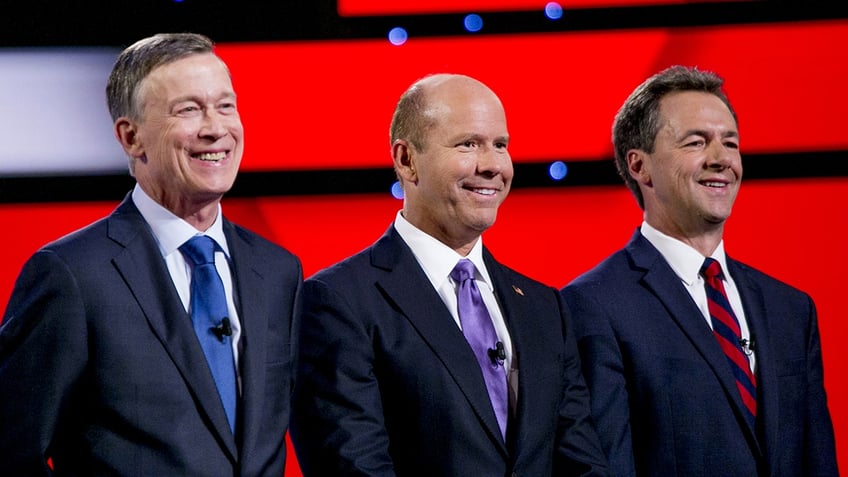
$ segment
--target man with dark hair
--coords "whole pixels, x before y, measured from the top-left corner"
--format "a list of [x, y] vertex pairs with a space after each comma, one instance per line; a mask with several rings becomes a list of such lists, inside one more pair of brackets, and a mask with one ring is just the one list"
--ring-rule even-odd
[[644, 220], [626, 246], [561, 290], [572, 312], [585, 375], [590, 391], [593, 417], [614, 476], [837, 476], [834, 437], [823, 384], [823, 367], [815, 306], [810, 296], [725, 255], [723, 231], [741, 184], [742, 168], [736, 115], [723, 89], [723, 80], [713, 73], [676, 65], [649, 78], [630, 95], [614, 119], [613, 139], [617, 169], [644, 211]]
[[285, 442], [292, 382], [290, 333], [295, 297], [303, 278], [299, 260], [281, 247], [225, 219], [220, 201], [234, 182], [243, 153], [243, 131], [228, 68], [214, 52], [211, 40], [197, 34], [160, 34], [136, 42], [121, 53], [108, 80], [107, 95], [116, 137], [126, 152], [136, 186], [111, 215], [42, 247], [28, 260], [16, 282], [0, 328], [0, 449], [3, 475], [85, 475], [216, 476], [282, 476], [285, 465]]

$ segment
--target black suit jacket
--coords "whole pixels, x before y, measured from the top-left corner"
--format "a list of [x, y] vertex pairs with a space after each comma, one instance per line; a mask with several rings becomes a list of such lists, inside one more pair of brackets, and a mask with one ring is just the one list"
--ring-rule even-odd
[[588, 398], [566, 310], [558, 292], [498, 264], [487, 251], [483, 254], [512, 340], [519, 369], [517, 411], [511, 422], [507, 443], [501, 438], [479, 366], [463, 335], [406, 244], [391, 226], [386, 234], [370, 248], [314, 275], [303, 284], [303, 314], [298, 314], [299, 364], [292, 419], [292, 437], [304, 476], [392, 475], [485, 476], [605, 475], [605, 462], [589, 419]]
[[4, 475], [50, 475], [45, 461], [50, 456], [58, 475], [279, 476], [284, 473], [286, 431], [290, 407], [291, 369], [291, 326], [295, 297], [302, 280], [300, 260], [278, 246], [225, 220], [224, 229], [231, 255], [236, 301], [242, 326], [241, 371], [242, 397], [239, 401], [239, 428], [235, 437], [231, 434], [211, 373], [151, 231], [129, 196], [111, 215], [36, 252], [23, 267], [6, 310], [0, 334], [0, 459]]
[[743, 417], [743, 405], [728, 363], [702, 314], [664, 258], [637, 230], [628, 245], [565, 287], [562, 292], [572, 312], [596, 425], [614, 475], [665, 476], [837, 476], [833, 430], [824, 392], [821, 349], [814, 304], [806, 294], [728, 257], [728, 269], [739, 290], [749, 328], [755, 342], [758, 406], [757, 429], [751, 427]]

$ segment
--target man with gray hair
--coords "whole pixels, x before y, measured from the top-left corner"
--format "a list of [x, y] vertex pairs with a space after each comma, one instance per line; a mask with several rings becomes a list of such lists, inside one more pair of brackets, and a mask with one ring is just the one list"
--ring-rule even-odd
[[299, 259], [281, 247], [225, 219], [220, 200], [234, 183], [243, 153], [243, 129], [228, 68], [214, 52], [213, 43], [201, 34], [157, 34], [129, 46], [117, 59], [106, 88], [115, 134], [127, 155], [136, 186], [111, 215], [42, 247], [26, 262], [15, 285], [0, 328], [0, 451], [4, 475], [65, 475], [250, 476], [283, 476], [291, 383], [290, 332], [295, 298], [303, 278]]

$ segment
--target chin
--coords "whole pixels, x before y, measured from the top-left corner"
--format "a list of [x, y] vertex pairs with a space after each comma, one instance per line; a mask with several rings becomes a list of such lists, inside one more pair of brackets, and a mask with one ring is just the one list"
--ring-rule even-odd
[[715, 226], [719, 226], [724, 224], [729, 217], [730, 213], [726, 214], [708, 214], [704, 216], [705, 221], [709, 224]]
[[473, 229], [478, 232], [481, 233], [485, 231], [494, 225], [496, 219], [492, 218], [491, 220], [480, 221], [473, 224]]

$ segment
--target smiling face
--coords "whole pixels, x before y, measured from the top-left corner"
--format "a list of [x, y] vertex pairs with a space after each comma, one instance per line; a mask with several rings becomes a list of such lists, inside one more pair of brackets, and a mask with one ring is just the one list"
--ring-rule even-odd
[[421, 82], [426, 92], [426, 115], [431, 124], [423, 134], [422, 151], [405, 141], [396, 141], [393, 148], [396, 168], [404, 183], [404, 217], [415, 226], [463, 254], [471, 248], [482, 233], [495, 222], [498, 208], [509, 192], [513, 175], [513, 167], [507, 148], [509, 140], [504, 111], [500, 101], [490, 89], [478, 81], [462, 76], [440, 75]]
[[180, 217], [186, 218], [203, 210], [217, 209], [217, 201], [231, 188], [237, 174], [243, 151], [243, 130], [236, 104], [236, 98], [226, 65], [213, 53], [191, 55], [155, 68], [141, 83], [137, 98], [140, 105], [141, 117], [137, 122], [125, 117], [116, 120], [116, 134], [127, 152], [136, 160], [134, 174], [141, 188], [156, 201]]
[[725, 220], [729, 217], [742, 180], [742, 169], [737, 125], [727, 106], [715, 95], [694, 91], [670, 93], [660, 101], [660, 127], [656, 139], [654, 152], [650, 154], [637, 150], [628, 151], [628, 162], [631, 175], [637, 179], [645, 200], [645, 220], [662, 232], [687, 242], [708, 235], [720, 238]]

